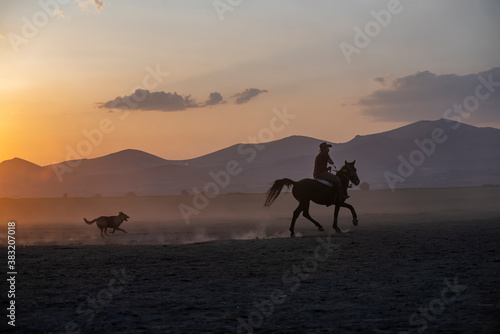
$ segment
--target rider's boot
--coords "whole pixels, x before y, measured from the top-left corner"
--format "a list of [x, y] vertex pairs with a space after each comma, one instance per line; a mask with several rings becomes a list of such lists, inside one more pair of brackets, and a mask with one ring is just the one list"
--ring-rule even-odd
[[346, 194], [348, 193], [341, 191], [339, 191], [338, 194], [340, 201], [343, 202], [349, 198], [350, 196]]

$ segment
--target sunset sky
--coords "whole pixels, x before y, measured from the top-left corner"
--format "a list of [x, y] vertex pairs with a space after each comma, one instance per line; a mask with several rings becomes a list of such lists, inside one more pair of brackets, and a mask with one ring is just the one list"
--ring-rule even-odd
[[[500, 2], [459, 0], [346, 1], [266, 0], [165, 0], [161, 1], [97, 0], [0, 1], [0, 161], [17, 157], [42, 165], [67, 160], [69, 150], [80, 151], [80, 158], [93, 158], [129, 148], [139, 149], [167, 159], [183, 159], [195, 157], [238, 143], [282, 138], [292, 135], [304, 135], [343, 143], [358, 135], [384, 131], [423, 119], [441, 119], [448, 109], [474, 95], [481, 78], [500, 83]], [[474, 125], [500, 127], [500, 87], [494, 89], [463, 122]], [[482, 97], [489, 92], [483, 86]], [[286, 120], [280, 124], [278, 114]]]

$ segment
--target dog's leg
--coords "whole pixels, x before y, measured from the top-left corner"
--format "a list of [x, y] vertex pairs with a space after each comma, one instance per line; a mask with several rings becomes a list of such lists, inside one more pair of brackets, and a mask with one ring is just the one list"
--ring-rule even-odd
[[118, 227], [116, 227], [116, 229], [121, 231], [127, 234], [129, 233], [124, 230]]

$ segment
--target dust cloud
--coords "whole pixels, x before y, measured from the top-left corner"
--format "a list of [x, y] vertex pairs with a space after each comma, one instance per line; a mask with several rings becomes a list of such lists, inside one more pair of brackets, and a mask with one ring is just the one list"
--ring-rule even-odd
[[[288, 230], [292, 213], [298, 203], [290, 193], [283, 193], [271, 207], [263, 207], [265, 194], [223, 194], [213, 199], [202, 209], [191, 215], [189, 221], [185, 220], [179, 209], [179, 204], [192, 205], [193, 196], [153, 196], [77, 198], [13, 199], [0, 199], [0, 220], [6, 227], [0, 230], [0, 244], [7, 244], [7, 222], [16, 221], [16, 244], [29, 246], [46, 245], [141, 245], [187, 244], [232, 239], [256, 239], [283, 238], [290, 236]], [[471, 188], [410, 189], [392, 192], [388, 190], [352, 191], [348, 202], [356, 208], [361, 223], [356, 228], [352, 227], [350, 212], [341, 208], [338, 225], [352, 230], [386, 224], [400, 224], [429, 221], [478, 219], [499, 216], [497, 205], [500, 199], [500, 187], [477, 187]], [[121, 210], [131, 217], [120, 226], [128, 233], [117, 231], [103, 238], [95, 224], [87, 225], [82, 218], [91, 220], [100, 216], [117, 215]], [[324, 226], [326, 233], [332, 233], [333, 208], [311, 204], [310, 214]], [[301, 217], [297, 220], [296, 229], [298, 235], [315, 235], [320, 233], [312, 223]]]

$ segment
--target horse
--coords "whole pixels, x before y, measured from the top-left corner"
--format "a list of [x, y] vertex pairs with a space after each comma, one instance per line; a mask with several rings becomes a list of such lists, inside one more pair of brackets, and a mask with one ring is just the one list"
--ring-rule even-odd
[[[290, 187], [293, 186], [292, 191], [293, 196], [300, 203], [294, 211], [290, 227], [291, 238], [295, 236], [294, 229], [296, 221], [300, 213], [318, 227], [319, 231], [324, 231], [324, 228], [310, 216], [309, 212], [310, 200], [317, 204], [329, 206], [335, 204], [333, 227], [337, 233], [343, 233], [337, 224], [340, 207], [346, 207], [351, 211], [353, 219], [353, 225], [357, 227], [358, 221], [356, 212], [353, 206], [336, 197], [335, 192], [331, 190], [335, 185], [329, 186], [315, 179], [303, 179], [296, 182], [287, 178], [277, 179], [268, 191], [264, 207], [270, 206], [280, 194], [284, 186]], [[345, 161], [345, 165], [341, 169], [336, 172], [336, 176], [340, 179], [341, 188], [345, 194], [350, 182], [357, 186], [360, 183], [355, 166], [355, 160], [352, 162]]]

